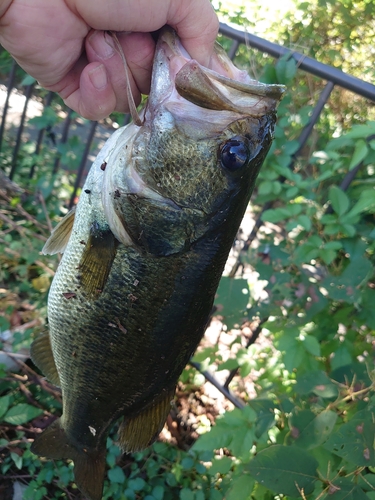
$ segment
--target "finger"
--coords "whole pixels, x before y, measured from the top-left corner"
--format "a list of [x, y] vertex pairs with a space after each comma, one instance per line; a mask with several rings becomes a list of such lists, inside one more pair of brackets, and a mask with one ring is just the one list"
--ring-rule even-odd
[[104, 65], [99, 62], [88, 63], [86, 58], [82, 56], [73, 68], [62, 80], [56, 84], [51, 86], [45, 86], [46, 89], [58, 93], [69, 107], [73, 109], [85, 118], [93, 120], [99, 120], [106, 117], [116, 109], [116, 95], [111, 85]]
[[201, 64], [208, 65], [218, 30], [218, 20], [209, 0], [137, 0], [137, 3], [132, 0], [108, 0], [104, 2], [100, 0], [65, 0], [71, 10], [81, 17], [90, 26], [98, 30], [128, 31], [137, 32], [150, 32], [159, 29], [166, 24], [171, 25], [178, 33], [183, 44], [193, 58], [197, 59]]
[[64, 100], [67, 105], [73, 109], [77, 110], [83, 117], [93, 120], [99, 120], [109, 116], [112, 112], [116, 110], [117, 101], [115, 92], [110, 82], [105, 66], [99, 63], [89, 63], [82, 71], [80, 78], [79, 87], [66, 98]]
[[199, 0], [172, 0], [167, 22], [170, 25], [176, 30], [180, 38], [182, 44], [192, 58], [197, 60], [202, 65], [209, 67], [215, 41], [218, 34], [219, 22], [216, 14], [210, 2]]
[[[154, 43], [150, 35], [145, 33], [133, 33], [128, 35], [124, 34], [118, 34], [117, 36], [123, 50], [128, 69], [131, 89], [136, 105], [140, 103], [141, 93], [148, 93], [150, 86], [152, 63], [154, 51]], [[125, 69], [122, 59], [113, 41], [105, 32], [97, 31], [93, 31], [89, 36], [86, 43], [86, 53], [89, 61], [99, 62], [104, 64], [112, 87], [116, 96], [116, 111], [127, 112], [129, 109], [126, 90]]]

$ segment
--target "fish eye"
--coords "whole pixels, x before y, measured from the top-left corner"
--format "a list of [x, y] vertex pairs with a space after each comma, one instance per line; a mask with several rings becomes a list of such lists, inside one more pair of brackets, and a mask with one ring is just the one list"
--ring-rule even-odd
[[227, 141], [223, 146], [220, 152], [220, 159], [223, 166], [227, 169], [231, 171], [235, 171], [239, 169], [245, 165], [248, 161], [250, 157], [250, 149], [248, 143], [240, 139], [234, 138]]

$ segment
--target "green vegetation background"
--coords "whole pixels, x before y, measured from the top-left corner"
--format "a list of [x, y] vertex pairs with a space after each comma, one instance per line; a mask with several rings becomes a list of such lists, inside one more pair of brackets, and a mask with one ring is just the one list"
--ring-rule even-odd
[[[240, 368], [230, 387], [236, 394], [241, 386], [241, 380], [256, 373], [254, 399], [241, 390], [246, 408], [225, 412], [186, 452], [160, 441], [144, 452], [122, 459], [113, 434], [108, 440], [108, 470], [104, 498], [118, 500], [220, 500], [255, 500], [302, 499], [375, 500], [375, 397], [374, 393], [375, 325], [375, 216], [375, 121], [374, 103], [336, 87], [308, 143], [294, 162], [298, 136], [307, 121], [325, 83], [299, 70], [293, 60], [284, 58], [275, 63], [269, 58], [241, 45], [235, 62], [262, 81], [287, 84], [288, 92], [279, 109], [279, 118], [274, 144], [261, 173], [251, 205], [256, 217], [268, 201], [273, 204], [261, 216], [267, 230], [261, 230], [255, 245], [239, 256], [239, 269], [253, 268], [265, 286], [265, 295], [255, 301], [251, 283], [242, 277], [223, 278], [217, 295], [227, 329], [246, 321], [261, 325], [264, 341], [244, 347], [239, 336], [233, 343], [225, 361], [215, 347], [200, 349], [195, 358], [205, 369], [220, 370]], [[1, 225], [0, 248], [0, 330], [7, 331], [17, 318], [17, 301], [29, 303], [31, 320], [45, 318], [47, 290], [57, 261], [38, 254], [48, 231], [46, 220], [58, 218], [70, 194], [82, 144], [75, 136], [58, 151], [65, 167], [53, 174], [52, 167], [56, 152], [46, 146], [36, 155], [33, 142], [22, 145], [15, 181], [28, 191], [26, 195], [14, 193], [0, 203]], [[267, 25], [266, 37], [366, 80], [375, 82], [373, 0], [313, 0], [307, 3], [296, 0], [284, 18], [274, 18], [255, 0], [246, 0], [246, 17], [244, 8], [231, 10], [218, 6], [224, 18], [257, 34], [257, 25]], [[74, 486], [71, 463], [44, 461], [30, 453], [30, 423], [62, 411], [58, 393], [24, 366], [21, 373], [2, 371], [0, 382], [0, 485], [9, 479], [26, 482], [25, 500], [81, 498]], [[60, 104], [57, 98], [41, 117], [33, 119], [34, 127], [41, 128], [58, 123]], [[34, 332], [29, 329], [13, 335], [14, 352], [29, 346]], [[1, 154], [1, 168], [8, 174], [12, 163], [12, 140], [7, 138]], [[187, 367], [181, 381], [188, 387], [194, 386], [197, 372]], [[3, 51], [0, 61], [3, 75], [9, 70], [10, 59]], [[355, 169], [356, 175], [348, 188], [340, 188], [341, 181]], [[27, 178], [33, 164], [37, 172], [32, 179]], [[221, 40], [226, 49], [232, 42]]]

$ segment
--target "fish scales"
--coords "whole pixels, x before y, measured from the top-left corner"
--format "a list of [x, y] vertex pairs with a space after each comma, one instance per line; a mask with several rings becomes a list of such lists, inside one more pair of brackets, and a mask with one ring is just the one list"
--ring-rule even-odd
[[73, 459], [76, 484], [90, 500], [101, 500], [105, 471], [106, 439], [111, 425], [122, 417], [119, 433], [119, 443], [126, 452], [145, 448], [155, 440], [167, 417], [178, 377], [199, 343], [208, 322], [216, 291], [228, 254], [249, 200], [258, 172], [272, 141], [276, 105], [284, 91], [281, 87], [260, 84], [235, 68], [218, 47], [210, 69], [203, 68], [189, 58], [173, 31], [166, 28], [160, 37], [156, 50], [149, 102], [141, 115], [143, 126], [132, 124], [115, 132], [102, 149], [90, 170], [76, 209], [69, 213], [54, 230], [44, 249], [45, 253], [64, 252], [50, 290], [48, 302], [48, 331], [34, 341], [31, 351], [32, 358], [48, 378], [62, 388], [63, 410], [61, 418], [52, 423], [33, 443], [32, 450], [36, 453], [54, 459]]

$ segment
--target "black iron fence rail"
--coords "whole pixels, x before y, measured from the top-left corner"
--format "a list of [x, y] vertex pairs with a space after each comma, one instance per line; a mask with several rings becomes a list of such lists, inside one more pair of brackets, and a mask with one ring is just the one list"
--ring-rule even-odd
[[[249, 33], [235, 29], [225, 24], [220, 24], [220, 32], [234, 41], [228, 52], [231, 59], [235, 57], [237, 51], [241, 44], [245, 44], [273, 57], [278, 58], [288, 54], [297, 61], [298, 68], [327, 81], [326, 85], [322, 90], [308, 122], [298, 138], [299, 146], [288, 167], [293, 168], [296, 159], [310, 136], [315, 125], [318, 121], [322, 111], [330, 96], [333, 89], [337, 85], [365, 98], [375, 102], [375, 85], [352, 76], [328, 65], [319, 62], [312, 58], [274, 43], [268, 41]], [[214, 375], [201, 369], [200, 365], [191, 360], [190, 365], [200, 371], [205, 376], [206, 380], [213, 384], [221, 393], [237, 407], [242, 409], [244, 402], [238, 399], [229, 389], [229, 384], [237, 372], [236, 368], [232, 370], [224, 384], [219, 383]], [[88, 134], [85, 144], [85, 148], [81, 158], [72, 195], [70, 201], [70, 205], [74, 204], [78, 189], [83, 182], [84, 172], [91, 145], [97, 130], [97, 122], [92, 122], [88, 127]], [[17, 159], [25, 124], [26, 110], [33, 91], [33, 84], [25, 88], [25, 102], [14, 148], [10, 177], [11, 179], [15, 173], [17, 168]], [[15, 62], [10, 73], [7, 88], [7, 93], [0, 128], [0, 151], [2, 146], [9, 105], [9, 98], [14, 87], [16, 67]], [[250, 246], [262, 224], [261, 216], [264, 210], [271, 208], [272, 203], [266, 203], [261, 214], [259, 214], [252, 231], [242, 250], [246, 251]], [[70, 128], [73, 121], [71, 110], [68, 109], [59, 143], [63, 144], [67, 142]], [[341, 186], [342, 190], [347, 190], [361, 166], [359, 163], [343, 180]], [[36, 150], [38, 152], [45, 135], [43, 130], [39, 134], [36, 144]], [[261, 324], [248, 342], [248, 346], [255, 341], [261, 329]], [[53, 173], [56, 173], [60, 165], [60, 156], [57, 152]], [[53, 95], [49, 94], [46, 99], [45, 106], [50, 104]], [[35, 166], [33, 165], [29, 176], [34, 174]], [[233, 268], [234, 275], [237, 268]], [[124, 123], [128, 122], [127, 116]], [[52, 132], [48, 130], [49, 136]], [[283, 182], [283, 178], [278, 179]]]
[[220, 27], [220, 33], [240, 43], [245, 44], [268, 54], [275, 58], [288, 54], [295, 59], [300, 69], [314, 75], [371, 100], [375, 101], [375, 85], [345, 73], [338, 69], [320, 62], [299, 52], [293, 51], [280, 45], [274, 43], [261, 38], [255, 35], [235, 29], [221, 22]]

